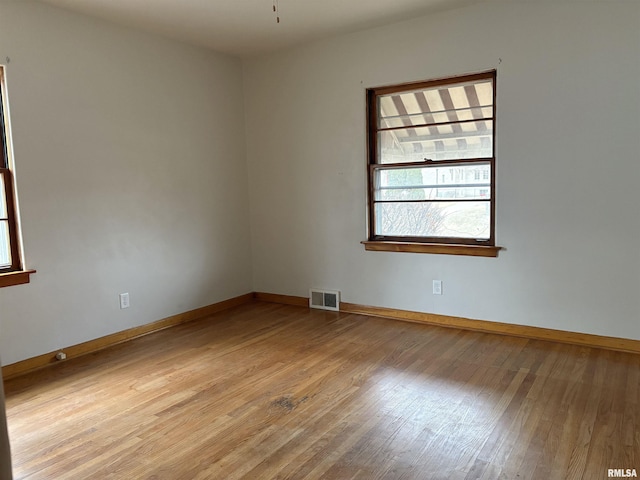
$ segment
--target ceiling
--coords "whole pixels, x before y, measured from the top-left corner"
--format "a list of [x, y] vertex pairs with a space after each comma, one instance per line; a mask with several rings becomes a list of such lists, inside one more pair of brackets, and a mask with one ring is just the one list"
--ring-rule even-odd
[[[484, 0], [41, 0], [52, 5], [158, 34], [240, 57], [251, 57], [338, 34], [351, 32], [479, 2]], [[273, 11], [273, 1], [278, 1], [280, 23], [276, 23], [276, 15]]]

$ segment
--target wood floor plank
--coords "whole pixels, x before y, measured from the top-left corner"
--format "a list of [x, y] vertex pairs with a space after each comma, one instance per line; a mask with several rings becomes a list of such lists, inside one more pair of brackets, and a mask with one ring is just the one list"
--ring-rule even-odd
[[317, 311], [295, 306], [253, 302], [95, 353], [6, 381], [7, 410], [16, 479], [293, 479], [394, 479], [415, 480], [512, 479], [551, 480], [606, 478], [607, 468], [640, 468], [640, 355], [373, 318], [357, 314]]

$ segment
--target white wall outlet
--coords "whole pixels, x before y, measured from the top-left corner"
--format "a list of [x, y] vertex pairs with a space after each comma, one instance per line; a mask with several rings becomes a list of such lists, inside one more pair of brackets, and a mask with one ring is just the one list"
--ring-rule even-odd
[[130, 304], [129, 293], [122, 293], [119, 295], [120, 303], [120, 309], [124, 309], [129, 308]]
[[432, 291], [434, 295], [442, 295], [442, 281], [440, 280], [433, 280], [433, 282]]

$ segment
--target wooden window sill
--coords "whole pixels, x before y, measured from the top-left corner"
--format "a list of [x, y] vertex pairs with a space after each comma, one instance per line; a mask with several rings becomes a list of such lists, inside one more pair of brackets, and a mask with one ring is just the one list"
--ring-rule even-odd
[[472, 256], [493, 257], [497, 257], [499, 251], [503, 247], [495, 246], [475, 245], [453, 244], [418, 243], [406, 242], [379, 241], [361, 241], [367, 251], [373, 251], [402, 252], [454, 255]]
[[30, 275], [37, 272], [34, 270], [22, 270], [18, 271], [5, 273], [0, 274], [0, 288], [5, 287], [23, 284], [30, 283]]

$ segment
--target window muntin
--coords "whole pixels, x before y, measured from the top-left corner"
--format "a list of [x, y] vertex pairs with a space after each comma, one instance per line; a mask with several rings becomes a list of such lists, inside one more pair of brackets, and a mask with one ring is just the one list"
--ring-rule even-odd
[[478, 74], [406, 85], [368, 89], [367, 94], [368, 107], [369, 189], [369, 240], [435, 243], [458, 243], [476, 245], [494, 245], [494, 179], [495, 71]]
[[6, 103], [6, 90], [4, 80], [4, 70], [0, 65], [0, 274], [22, 270], [19, 245], [14, 197], [13, 176], [10, 168], [8, 134], [7, 128], [8, 122]]

